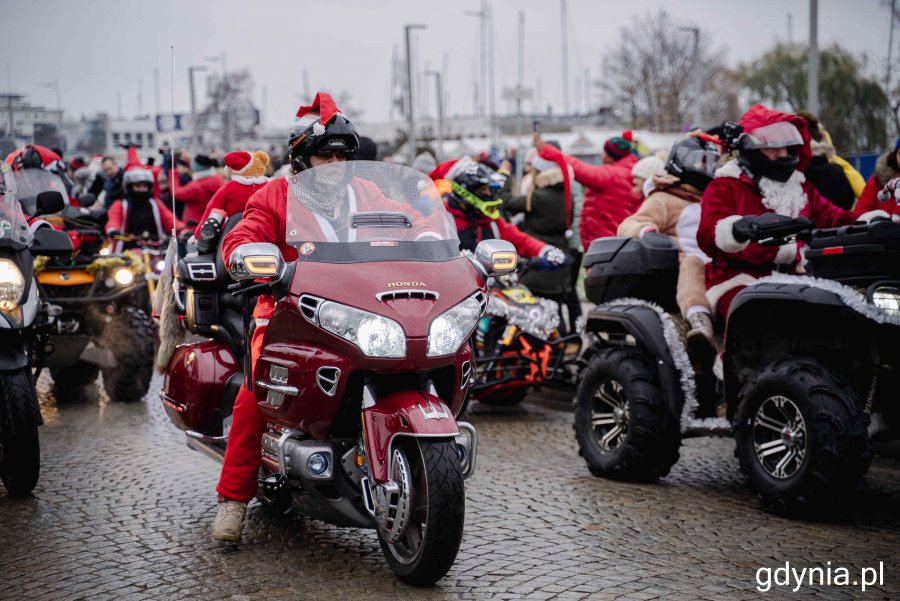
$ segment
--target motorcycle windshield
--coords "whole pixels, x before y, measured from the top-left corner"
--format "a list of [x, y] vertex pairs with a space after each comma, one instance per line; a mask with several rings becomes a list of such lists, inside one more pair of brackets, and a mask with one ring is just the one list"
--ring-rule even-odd
[[343, 263], [392, 261], [446, 261], [460, 256], [458, 237], [453, 219], [447, 211], [433, 181], [423, 173], [402, 165], [369, 161], [345, 161], [325, 164], [288, 177], [286, 242], [297, 249], [300, 261]]
[[36, 209], [37, 197], [41, 192], [50, 191], [57, 191], [61, 193], [67, 207], [69, 203], [67, 192], [63, 180], [57, 175], [42, 169], [32, 168], [13, 171], [17, 189], [17, 196], [24, 212], [28, 215], [33, 215]]
[[29, 246], [33, 239], [33, 235], [18, 199], [17, 192], [17, 181], [10, 168], [5, 164], [0, 166], [0, 246], [11, 246], [20, 248]]

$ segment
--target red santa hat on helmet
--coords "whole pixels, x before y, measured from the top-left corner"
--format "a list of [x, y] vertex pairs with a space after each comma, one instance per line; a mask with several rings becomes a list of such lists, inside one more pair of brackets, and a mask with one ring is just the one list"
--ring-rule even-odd
[[234, 175], [243, 175], [250, 167], [253, 161], [253, 154], [247, 151], [235, 151], [225, 155], [224, 160], [226, 164], [231, 170]]

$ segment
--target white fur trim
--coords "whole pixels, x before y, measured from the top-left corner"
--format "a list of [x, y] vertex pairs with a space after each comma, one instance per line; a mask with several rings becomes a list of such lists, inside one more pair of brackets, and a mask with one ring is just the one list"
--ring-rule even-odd
[[847, 306], [859, 314], [880, 324], [886, 324], [900, 326], [900, 316], [893, 315], [867, 302], [866, 297], [852, 288], [835, 281], [815, 277], [784, 274], [774, 274], [757, 280], [758, 284], [767, 283], [805, 285], [837, 294]]
[[681, 415], [681, 427], [682, 433], [692, 425], [693, 415], [698, 407], [696, 395], [695, 373], [691, 362], [677, 328], [671, 316], [655, 303], [635, 298], [620, 298], [600, 305], [596, 308], [620, 305], [642, 306], [652, 309], [659, 317], [663, 326], [663, 334], [675, 367], [679, 373], [681, 386], [684, 398]]
[[745, 249], [749, 244], [749, 240], [744, 242], [738, 242], [735, 238], [733, 232], [733, 225], [743, 217], [740, 215], [733, 215], [720, 220], [716, 223], [715, 230], [715, 240], [716, 246], [724, 252], [729, 253], [736, 253]]
[[269, 178], [264, 176], [251, 177], [247, 177], [239, 175], [233, 175], [231, 180], [243, 185], [263, 184], [269, 181]]
[[735, 159], [727, 162], [715, 171], [715, 177], [724, 177], [739, 178], [743, 173], [739, 165]]
[[757, 279], [747, 274], [741, 273], [736, 276], [722, 282], [710, 288], [706, 292], [706, 298], [713, 312], [715, 313], [717, 304], [722, 297], [729, 291], [740, 286], [747, 286], [751, 285], [757, 281]]
[[795, 262], [797, 258], [798, 247], [796, 241], [780, 246], [774, 259], [774, 263], [781, 265], [782, 264], [791, 264]]
[[865, 212], [857, 217], [857, 221], [859, 221], [867, 223], [877, 217], [887, 218], [891, 217], [886, 211], [879, 209]]
[[785, 182], [780, 182], [766, 178], [761, 178], [758, 185], [762, 198], [762, 202], [764, 206], [780, 215], [796, 218], [808, 202], [808, 198], [802, 185], [806, 180], [805, 176], [799, 171], [794, 171], [790, 178]]
[[699, 247], [697, 240], [697, 233], [699, 226], [701, 215], [701, 206], [700, 202], [695, 202], [687, 205], [681, 212], [675, 227], [681, 251], [690, 256], [697, 256], [702, 260], [705, 265], [712, 261]]

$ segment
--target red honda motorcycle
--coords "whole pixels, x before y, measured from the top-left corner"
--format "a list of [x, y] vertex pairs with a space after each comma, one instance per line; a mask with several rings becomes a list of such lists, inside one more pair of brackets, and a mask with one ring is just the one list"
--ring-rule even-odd
[[[385, 556], [396, 576], [413, 585], [428, 586], [442, 578], [453, 564], [461, 541], [464, 517], [464, 479], [473, 473], [478, 440], [471, 424], [457, 421], [473, 377], [473, 355], [468, 341], [485, 307], [487, 277], [511, 272], [517, 262], [512, 244], [501, 241], [483, 241], [472, 258], [461, 255], [454, 227], [430, 179], [406, 166], [357, 161], [321, 166], [288, 178], [286, 242], [298, 249], [299, 260], [285, 264], [276, 245], [269, 243], [244, 244], [231, 253], [231, 281], [219, 254], [186, 256], [177, 266], [175, 291], [189, 330], [210, 339], [179, 346], [171, 360], [160, 395], [170, 419], [188, 435], [188, 446], [219, 458], [224, 456], [234, 399], [241, 382], [252, 388], [268, 426], [260, 442], [263, 470], [258, 497], [267, 502], [288, 501], [303, 514], [336, 525], [375, 528]], [[250, 299], [261, 292], [275, 295], [276, 306], [255, 365], [249, 366]], [[344, 218], [324, 219], [324, 209], [331, 211]]]

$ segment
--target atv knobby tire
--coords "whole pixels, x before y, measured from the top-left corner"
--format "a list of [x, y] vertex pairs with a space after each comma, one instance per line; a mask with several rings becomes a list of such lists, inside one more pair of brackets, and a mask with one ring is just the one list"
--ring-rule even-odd
[[[602, 350], [591, 360], [577, 389], [575, 403], [574, 425], [580, 453], [587, 463], [592, 475], [614, 479], [641, 482], [650, 482], [667, 475], [678, 459], [681, 440], [679, 416], [672, 411], [663, 396], [654, 364], [638, 349], [611, 348]], [[613, 411], [601, 397], [609, 399], [611, 395], [625, 401], [617, 419], [624, 413], [625, 427], [608, 423], [614, 418], [602, 418], [601, 414]], [[614, 428], [619, 428], [614, 449], [607, 443], [605, 449], [602, 440]]]
[[122, 402], [131, 402], [140, 401], [148, 391], [153, 370], [155, 333], [154, 326], [149, 316], [142, 310], [126, 305], [120, 313], [116, 314], [104, 330], [103, 339], [103, 346], [112, 352], [117, 362], [116, 366], [102, 369], [105, 390], [111, 401]]
[[56, 387], [63, 389], [77, 388], [89, 385], [96, 381], [100, 372], [100, 368], [95, 364], [84, 361], [78, 361], [75, 365], [67, 367], [56, 367], [50, 368], [50, 373]]
[[[812, 516], [839, 506], [841, 500], [858, 488], [872, 460], [868, 436], [869, 418], [863, 411], [856, 393], [843, 377], [812, 358], [788, 358], [774, 361], [764, 366], [745, 383], [739, 394], [737, 437], [737, 451], [742, 469], [765, 510], [800, 517], [804, 514]], [[795, 408], [802, 415], [804, 448], [803, 459], [792, 465], [797, 471], [776, 477], [771, 466], [779, 457], [768, 459], [770, 467], [766, 467], [757, 452], [757, 442], [754, 438], [754, 421], [765, 402], [779, 414], [778, 403], [789, 406], [788, 416]], [[768, 443], [768, 450], [776, 452], [785, 435], [776, 433], [778, 422], [773, 422], [771, 427], [773, 440]], [[756, 435], [765, 434], [767, 428], [756, 421]]]

